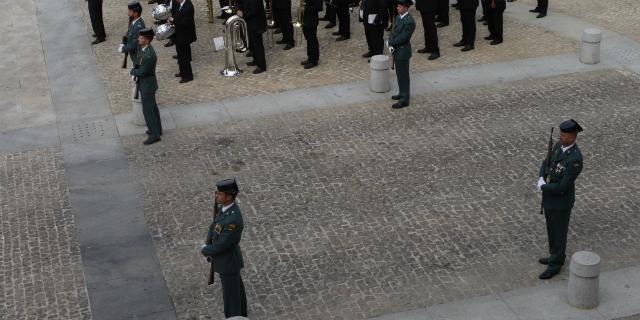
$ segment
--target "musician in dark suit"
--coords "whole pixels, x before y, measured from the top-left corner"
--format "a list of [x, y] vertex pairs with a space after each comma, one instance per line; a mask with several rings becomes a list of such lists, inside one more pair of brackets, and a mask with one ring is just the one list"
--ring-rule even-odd
[[361, 57], [369, 58], [375, 55], [383, 54], [384, 44], [384, 31], [387, 25], [389, 19], [388, 16], [387, 0], [360, 0], [360, 13], [362, 22], [363, 22], [365, 34], [368, 47], [368, 52], [364, 53]]
[[330, 22], [323, 28], [327, 29], [330, 29], [336, 26], [336, 19], [337, 15], [336, 10], [335, 0], [324, 0], [324, 2], [326, 9], [325, 14], [322, 18], [318, 19], [322, 21], [326, 21]]
[[175, 26], [175, 43], [179, 68], [179, 73], [175, 76], [181, 78], [180, 83], [185, 83], [193, 80], [193, 75], [191, 65], [192, 57], [190, 44], [197, 40], [195, 28], [194, 15], [194, 8], [191, 0], [177, 0], [173, 5], [173, 15], [167, 20]]
[[462, 26], [462, 40], [454, 44], [455, 47], [463, 47], [460, 51], [466, 52], [474, 49], [476, 30], [476, 23], [475, 16], [477, 8], [479, 5], [479, 0], [458, 0], [458, 5], [460, 12], [460, 19]]
[[548, 5], [548, 0], [538, 0], [537, 3], [537, 7], [534, 9], [528, 11], [535, 13], [538, 13], [537, 18], [542, 18], [546, 16], [547, 15]]
[[103, 20], [102, 4], [102, 0], [87, 0], [88, 5], [88, 9], [92, 27], [94, 32], [95, 39], [91, 44], [97, 44], [106, 41], [106, 35]]
[[319, 44], [317, 36], [317, 28], [319, 21], [318, 12], [322, 10], [323, 3], [322, 0], [304, 0], [304, 8], [302, 20], [302, 30], [307, 42], [307, 59], [301, 63], [305, 69], [309, 69], [318, 65], [319, 59]]
[[265, 14], [264, 2], [261, 0], [244, 0], [238, 3], [238, 16], [242, 17], [246, 22], [249, 41], [249, 47], [253, 55], [253, 61], [248, 62], [247, 65], [252, 66], [257, 66], [253, 73], [258, 74], [267, 70], [265, 52], [262, 35], [267, 29], [266, 12]]
[[272, 0], [272, 12], [275, 23], [279, 26], [282, 32], [282, 40], [279, 40], [275, 43], [280, 44], [286, 44], [283, 50], [288, 50], [294, 47], [295, 43], [294, 38], [294, 32], [292, 24], [291, 6], [292, 6], [291, 0]]
[[503, 14], [506, 8], [506, 0], [488, 0], [488, 15], [487, 20], [490, 33], [489, 37], [485, 37], [485, 40], [492, 40], [489, 45], [497, 45], [503, 42]]
[[399, 90], [399, 94], [392, 96], [392, 100], [398, 100], [398, 102], [392, 105], [392, 108], [397, 109], [405, 107], [409, 105], [410, 97], [410, 82], [409, 61], [412, 55], [411, 38], [416, 26], [413, 18], [408, 12], [413, 0], [397, 0], [397, 5], [398, 15], [394, 20], [394, 26], [388, 40], [389, 49], [393, 56]]
[[444, 27], [449, 25], [449, 0], [436, 0], [437, 2], [437, 15], [436, 22], [438, 22], [439, 23], [435, 26], [439, 28]]
[[435, 22], [435, 18], [438, 8], [438, 0], [416, 0], [416, 9], [420, 12], [422, 20], [425, 40], [425, 47], [416, 51], [419, 53], [430, 53], [429, 60], [434, 60], [440, 57], [440, 53], [438, 43], [438, 39], [437, 28]]
[[336, 6], [336, 12], [338, 20], [338, 31], [331, 34], [339, 36], [335, 41], [342, 41], [346, 40], [350, 38], [350, 27], [349, 4], [349, 0], [335, 0]]

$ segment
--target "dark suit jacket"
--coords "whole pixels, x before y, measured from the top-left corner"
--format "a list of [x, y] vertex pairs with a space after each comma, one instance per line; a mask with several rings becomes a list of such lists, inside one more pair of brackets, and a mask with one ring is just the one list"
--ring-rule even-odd
[[388, 20], [388, 7], [387, 0], [359, 0], [364, 2], [362, 6], [363, 12], [363, 18], [364, 22], [368, 24], [368, 14], [377, 14], [373, 24], [376, 25], [386, 27]]
[[238, 273], [244, 266], [244, 262], [239, 244], [240, 243], [244, 225], [242, 215], [240, 210], [235, 202], [227, 211], [219, 213], [209, 229], [206, 242], [212, 242], [201, 249], [201, 253], [206, 256], [211, 257], [214, 265], [214, 270], [220, 274], [231, 273]]
[[139, 59], [140, 63], [137, 67], [131, 69], [130, 74], [139, 78], [139, 91], [142, 93], [154, 93], [157, 91], [158, 87], [155, 71], [157, 61], [157, 57], [154, 50], [152, 46], [149, 46], [145, 49], [140, 48], [140, 55]]
[[458, 3], [460, 9], [476, 9], [479, 5], [479, 0], [460, 0]]
[[247, 26], [247, 31], [250, 33], [262, 33], [266, 32], [267, 26], [266, 16], [265, 11], [264, 4], [263, 0], [244, 0], [238, 3], [238, 7], [243, 13], [243, 18], [246, 22]]
[[434, 12], [438, 9], [438, 5], [437, 0], [416, 0], [415, 2], [415, 6], [418, 11], [421, 11]]
[[181, 9], [180, 4], [176, 2], [173, 3], [172, 11], [173, 21], [175, 28], [175, 41], [177, 45], [186, 45], [196, 41], [197, 41], [194, 18], [194, 8], [191, 0], [185, 0]]

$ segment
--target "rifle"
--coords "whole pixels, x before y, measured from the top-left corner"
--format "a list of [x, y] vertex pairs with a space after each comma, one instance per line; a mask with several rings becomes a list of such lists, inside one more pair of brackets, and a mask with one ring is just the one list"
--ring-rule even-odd
[[[122, 68], [125, 69], [127, 68], [128, 50], [127, 52], [124, 52], [124, 58], [122, 64]], [[122, 39], [122, 44], [126, 45], [127, 43], [127, 35], [124, 35]], [[128, 29], [130, 28], [133, 20], [130, 16], [129, 18], [128, 25]]]
[[[552, 126], [547, 149], [547, 154], [545, 160], [545, 168], [544, 175], [543, 177], [546, 183], [550, 183], [550, 173], [552, 168], [550, 167], [552, 166], [551, 161], [551, 157], [553, 146], [553, 132], [554, 128]], [[540, 214], [543, 214], [544, 208], [543, 202], [541, 200], [541, 205]]]
[[[216, 199], [214, 203], [213, 216], [213, 221], [214, 221], [210, 226], [206, 241], [206, 245], [211, 245], [213, 240], [210, 234], [212, 234], [212, 228], [214, 228], [215, 219], [219, 213], [220, 209], [220, 207]], [[214, 284], [215, 271], [214, 268], [213, 260], [209, 257], [207, 257], [207, 261], [210, 262], [210, 267], [208, 277], [207, 285], [209, 286]]]

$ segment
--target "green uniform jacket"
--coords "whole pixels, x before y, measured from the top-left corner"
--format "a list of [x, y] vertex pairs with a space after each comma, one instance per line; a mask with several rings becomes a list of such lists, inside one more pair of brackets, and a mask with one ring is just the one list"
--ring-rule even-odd
[[157, 57], [153, 48], [150, 44], [148, 47], [143, 50], [141, 47], [139, 61], [136, 66], [129, 73], [139, 78], [139, 91], [142, 93], [155, 93], [158, 88], [155, 72], [156, 65], [157, 61]]
[[123, 53], [128, 52], [132, 62], [134, 65], [138, 62], [137, 58], [138, 44], [138, 39], [139, 31], [145, 28], [145, 24], [143, 19], [139, 18], [130, 26], [127, 32], [126, 36], [127, 40], [123, 47]]
[[395, 60], [409, 60], [412, 55], [412, 49], [410, 40], [416, 27], [415, 21], [411, 15], [407, 13], [405, 17], [401, 19], [399, 14], [396, 16], [394, 22], [395, 24], [388, 41], [388, 46], [393, 47], [395, 51], [393, 53]]
[[[557, 143], [552, 150], [551, 163], [550, 182], [542, 186], [543, 205], [545, 209], [554, 210], [569, 210], [573, 207], [575, 200], [575, 181], [581, 172], [583, 167], [583, 157], [576, 143], [563, 154], [561, 144]], [[545, 165], [543, 160], [539, 173], [540, 177], [544, 177]]]
[[244, 267], [244, 263], [241, 250], [239, 245], [243, 229], [244, 228], [242, 215], [240, 210], [235, 202], [227, 211], [219, 214], [211, 225], [207, 237], [207, 243], [209, 239], [213, 243], [202, 247], [201, 253], [206, 256], [211, 257], [214, 265], [214, 270], [220, 274], [231, 273], [237, 273]]

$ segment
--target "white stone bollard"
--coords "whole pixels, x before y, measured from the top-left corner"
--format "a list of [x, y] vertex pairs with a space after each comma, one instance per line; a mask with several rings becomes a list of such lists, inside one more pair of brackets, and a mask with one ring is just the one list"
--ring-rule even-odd
[[570, 273], [567, 292], [567, 299], [570, 305], [583, 309], [589, 309], [597, 307], [599, 300], [599, 290], [600, 258], [597, 254], [586, 251], [579, 251], [572, 255], [570, 269]]
[[131, 91], [132, 93], [131, 98], [132, 96], [132, 106], [131, 115], [132, 122], [136, 125], [141, 126], [145, 126], [146, 124], [142, 110], [141, 98], [139, 94], [138, 99], [135, 99], [135, 83]]
[[370, 64], [370, 73], [369, 86], [371, 91], [381, 93], [387, 92], [391, 90], [390, 82], [389, 67], [389, 55], [376, 55], [371, 57]]
[[596, 28], [590, 28], [584, 30], [582, 36], [582, 42], [580, 56], [580, 61], [585, 64], [596, 64], [600, 62], [600, 48], [602, 37], [602, 31]]

